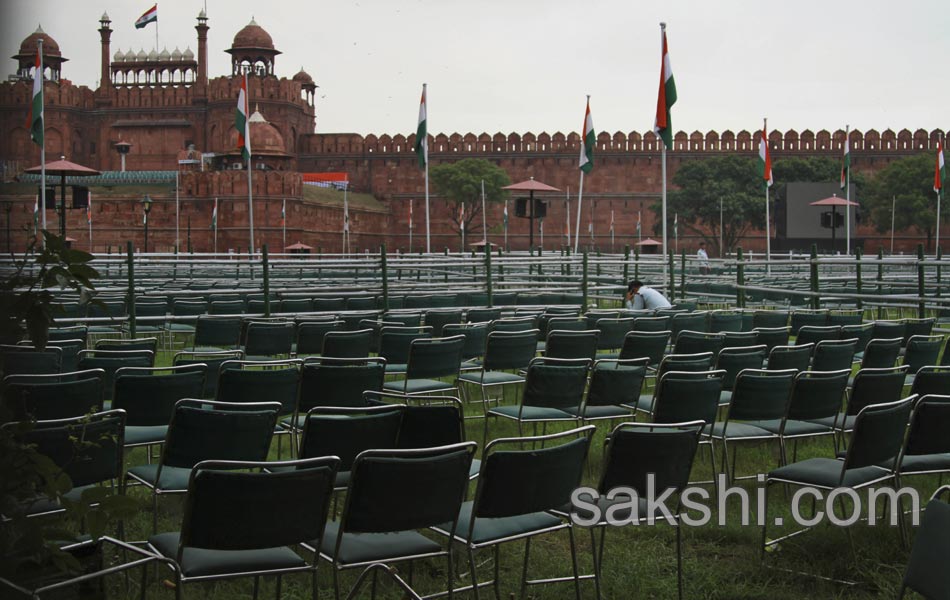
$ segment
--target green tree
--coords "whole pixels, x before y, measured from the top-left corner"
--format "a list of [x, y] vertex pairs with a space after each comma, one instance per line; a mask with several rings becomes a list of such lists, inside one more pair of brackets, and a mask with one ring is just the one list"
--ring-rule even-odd
[[[932, 249], [932, 239], [935, 232], [936, 218], [936, 195], [933, 190], [934, 172], [934, 155], [929, 153], [912, 156], [895, 161], [879, 172], [869, 187], [868, 201], [873, 222], [877, 231], [883, 232], [891, 230], [893, 216], [893, 225], [895, 230], [911, 229], [926, 237], [928, 250]], [[892, 201], [896, 203], [896, 211], [892, 212]]]
[[[673, 179], [673, 184], [680, 188], [668, 194], [668, 232], [672, 232], [673, 215], [678, 215], [680, 227], [699, 236], [722, 255], [724, 250], [719, 246], [720, 229], [720, 207], [722, 207], [722, 237], [724, 249], [731, 252], [739, 239], [752, 229], [764, 227], [765, 219], [764, 199], [765, 189], [755, 160], [733, 155], [686, 162], [680, 167]], [[651, 207], [659, 217], [663, 211], [659, 202]], [[661, 223], [654, 230], [659, 230]]]
[[[792, 182], [840, 182], [841, 161], [822, 157], [810, 156], [812, 157], [792, 157], [778, 158], [773, 161], [773, 178], [776, 185]], [[856, 176], [852, 168], [852, 180]]]
[[501, 189], [511, 183], [509, 176], [504, 170], [488, 160], [470, 158], [451, 163], [446, 163], [433, 167], [430, 171], [430, 177], [435, 188], [452, 206], [451, 217], [455, 231], [461, 233], [459, 217], [460, 205], [465, 203], [465, 230], [468, 235], [482, 230], [481, 207], [482, 181], [484, 181], [486, 202], [501, 202], [507, 199], [508, 193]]

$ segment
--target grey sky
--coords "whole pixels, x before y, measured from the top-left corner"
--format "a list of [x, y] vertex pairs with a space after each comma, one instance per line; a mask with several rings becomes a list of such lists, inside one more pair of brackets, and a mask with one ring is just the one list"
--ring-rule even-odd
[[[798, 0], [787, 2], [744, 0], [587, 0], [395, 0], [299, 1], [208, 0], [210, 77], [229, 73], [228, 49], [235, 33], [254, 16], [283, 53], [276, 60], [278, 76], [291, 77], [302, 65], [317, 81], [317, 132], [410, 133], [415, 129], [421, 83], [429, 83], [429, 132], [579, 132], [588, 93], [596, 131], [646, 131], [652, 128], [660, 66], [658, 22], [667, 21], [670, 53], [679, 99], [672, 112], [675, 130], [756, 130], [767, 115], [770, 129], [886, 129], [947, 128], [945, 108], [950, 91], [945, 65], [950, 53], [950, 9], [941, 0]], [[0, 39], [4, 58], [16, 54], [20, 41], [41, 23], [70, 60], [64, 67], [65, 78], [94, 88], [99, 68], [98, 19], [105, 9], [113, 21], [112, 51], [154, 47], [155, 25], [135, 31], [133, 21], [153, 4], [152, 0], [0, 0]], [[165, 0], [159, 3], [160, 46], [196, 49], [195, 20], [203, 0]], [[6, 58], [4, 75], [15, 71], [15, 62]]]

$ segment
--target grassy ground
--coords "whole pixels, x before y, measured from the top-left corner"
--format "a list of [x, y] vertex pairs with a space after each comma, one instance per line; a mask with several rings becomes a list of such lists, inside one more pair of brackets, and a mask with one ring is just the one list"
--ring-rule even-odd
[[[854, 554], [845, 530], [825, 524], [784, 544], [760, 560], [761, 527], [740, 525], [742, 508], [734, 501], [726, 506], [726, 524], [683, 529], [685, 597], [717, 599], [768, 599], [819, 598], [873, 599], [895, 597], [909, 551], [901, 547], [897, 529], [886, 526], [871, 527], [861, 523], [851, 528], [854, 538]], [[675, 532], [669, 525], [617, 527], [608, 532], [602, 586], [605, 598], [676, 598]], [[532, 544], [529, 577], [549, 577], [570, 574], [570, 552], [565, 530], [537, 538]], [[502, 598], [517, 597], [524, 543], [515, 541], [501, 548]], [[764, 473], [778, 464], [776, 447], [768, 445], [745, 446], [739, 451], [738, 474]], [[193, 597], [250, 598], [253, 585], [250, 579], [186, 586], [186, 593]], [[415, 570], [417, 590], [428, 593], [440, 589], [444, 581], [445, 560], [421, 562]], [[126, 527], [128, 539], [141, 540], [151, 535], [151, 518], [147, 490], [133, 487], [128, 493], [141, 500], [142, 511]], [[178, 530], [181, 517], [181, 497], [160, 498], [159, 531]], [[600, 421], [590, 457], [591, 469], [583, 484], [595, 486], [602, 463], [603, 438], [609, 426]], [[309, 577], [302, 575], [285, 577], [282, 595], [287, 598], [310, 598]], [[548, 599], [573, 598], [571, 584], [529, 588], [528, 597]], [[780, 486], [770, 492], [769, 517], [782, 516], [790, 523], [789, 500]], [[831, 456], [831, 442], [826, 438], [800, 445], [797, 457]], [[591, 572], [589, 531], [577, 527], [581, 573]], [[707, 452], [702, 451], [693, 470], [693, 480], [709, 480], [711, 473]], [[518, 435], [514, 423], [491, 421], [490, 438]], [[938, 485], [936, 477], [923, 477], [906, 482], [920, 489], [925, 500]], [[151, 578], [147, 598], [172, 598], [173, 592]], [[491, 575], [491, 553], [484, 551], [476, 555], [482, 581]], [[467, 420], [467, 436], [481, 445], [483, 420]], [[319, 577], [323, 598], [332, 595], [330, 571], [324, 562]], [[135, 585], [127, 594], [117, 580], [111, 586], [114, 597], [137, 596]], [[343, 591], [350, 589], [358, 573], [356, 569], [343, 573]], [[400, 595], [389, 584], [380, 586], [380, 597], [397, 599]], [[857, 583], [846, 585], [796, 573], [800, 571]], [[129, 454], [128, 465], [144, 463], [144, 449]], [[265, 579], [261, 592], [265, 598], [274, 593], [274, 580]], [[593, 582], [582, 582], [583, 598], [594, 598]], [[480, 403], [466, 406], [466, 416], [477, 417], [482, 411]], [[769, 526], [770, 538], [782, 531]], [[158, 362], [167, 364], [171, 357], [163, 355]], [[170, 573], [161, 570], [159, 579], [166, 579]], [[275, 441], [270, 458], [277, 458]], [[491, 596], [487, 588], [481, 597]], [[754, 481], [745, 484], [753, 490]]]

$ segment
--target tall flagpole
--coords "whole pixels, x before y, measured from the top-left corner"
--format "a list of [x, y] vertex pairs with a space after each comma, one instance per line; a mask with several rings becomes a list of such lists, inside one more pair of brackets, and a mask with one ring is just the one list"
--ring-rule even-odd
[[281, 216], [282, 224], [282, 251], [286, 253], [286, 198], [283, 199]]
[[346, 180], [344, 188], [344, 222], [343, 226], [342, 253], [349, 254], [349, 230], [348, 207], [348, 180]]
[[[42, 38], [37, 40], [37, 50], [38, 54], [37, 67], [34, 72], [34, 78], [39, 77], [39, 82], [43, 107], [41, 107], [41, 123], [43, 130], [41, 138], [41, 196], [42, 218], [42, 230], [47, 231], [46, 208], [46, 180], [45, 125], [45, 89]], [[45, 235], [42, 242], [45, 248]]]
[[485, 195], [484, 178], [481, 181], [482, 202], [483, 222], [483, 237], [487, 247], [488, 242], [487, 233], [487, 223], [486, 200]]
[[582, 209], [582, 200], [584, 180], [584, 171], [580, 170], [580, 176], [578, 202], [576, 224], [574, 240], [574, 249], [575, 255], [578, 251], [579, 243], [579, 237]]
[[409, 223], [408, 221], [409, 229], [409, 252], [412, 253], [412, 244], [413, 222], [413, 207], [412, 209], [413, 200], [409, 198]]
[[[429, 172], [427, 139], [422, 141], [423, 145], [423, 150], [425, 154], [425, 206], [426, 228], [426, 252], [431, 253], [430, 217]], [[428, 109], [427, 94], [427, 84], [423, 83], [423, 99], [425, 106], [426, 130], [426, 136], [428, 127], [427, 118]]]
[[180, 250], [180, 188], [179, 171], [176, 169], [176, 242], [175, 246], [176, 252]]
[[[846, 125], [846, 143], [849, 156], [848, 163], [845, 175], [846, 177], [845, 181], [846, 197], [846, 212], [845, 216], [846, 228], [846, 256], [850, 256], [850, 174], [850, 154], [849, 131], [849, 125]], [[831, 226], [835, 226], [833, 222]]]
[[[769, 179], [771, 175], [770, 171], [765, 173], [766, 178], [764, 183], [765, 191], [765, 217], [766, 239], [766, 251], [767, 273], [771, 275], [770, 252], [771, 229], [770, 220], [769, 193]], [[767, 129], [767, 118], [763, 118], [763, 142], [766, 148], [766, 153], [769, 152], [768, 146]], [[766, 170], [770, 169], [770, 164], [767, 160], [764, 167]], [[768, 154], [765, 155], [770, 158]]]
[[[935, 248], [940, 249], [940, 231], [941, 209], [941, 198], [944, 184], [942, 176], [941, 179], [940, 186], [937, 192], [936, 221], [935, 242]], [[938, 147], [941, 153], [943, 152], [943, 146], [941, 143]], [[939, 155], [938, 158], [938, 163], [937, 167], [939, 168]]]
[[249, 215], [250, 257], [253, 258], [255, 245], [254, 244], [254, 220], [253, 201], [252, 178], [252, 151], [250, 133], [249, 92], [248, 74], [245, 70], [244, 77], [245, 96], [244, 111], [246, 120], [244, 134], [246, 138], [245, 143], [247, 150], [247, 166], [248, 188]]
[[88, 236], [89, 238], [89, 252], [92, 253], [93, 251], [92, 221], [92, 191], [88, 192], [87, 205], [86, 211], [87, 211]]
[[218, 236], [218, 225], [217, 221], [218, 217], [218, 198], [215, 198], [214, 213], [215, 218], [214, 229], [214, 246], [213, 250], [215, 255], [217, 254], [218, 250], [217, 251], [218, 244], [217, 240]]
[[[661, 195], [661, 203], [662, 209], [661, 213], [662, 223], [663, 277], [665, 283], [667, 276], [667, 261], [666, 259], [668, 251], [667, 228], [667, 149], [665, 141], [660, 135], [660, 141], [662, 142], [661, 155], [661, 178], [662, 182]], [[665, 31], [666, 23], [660, 22], [661, 34], [661, 72], [660, 85], [665, 86], [665, 62], [666, 58], [665, 53]], [[668, 106], [664, 106], [664, 110], [668, 110]]]

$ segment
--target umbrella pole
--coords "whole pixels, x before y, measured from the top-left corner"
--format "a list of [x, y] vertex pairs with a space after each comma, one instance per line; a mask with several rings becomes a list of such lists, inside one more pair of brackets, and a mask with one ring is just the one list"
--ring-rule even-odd
[[533, 226], [534, 218], [534, 214], [533, 189], [529, 193], [529, 252], [533, 250], [533, 236], [534, 230]]
[[65, 171], [61, 175], [61, 198], [59, 206], [60, 232], [65, 242], [66, 232], [66, 214], [65, 210], [66, 198], [66, 180]]
[[835, 251], [836, 245], [836, 231], [837, 227], [836, 222], [836, 208], [833, 204], [832, 209], [832, 216], [831, 223], [832, 233], [831, 254], [833, 255]]

